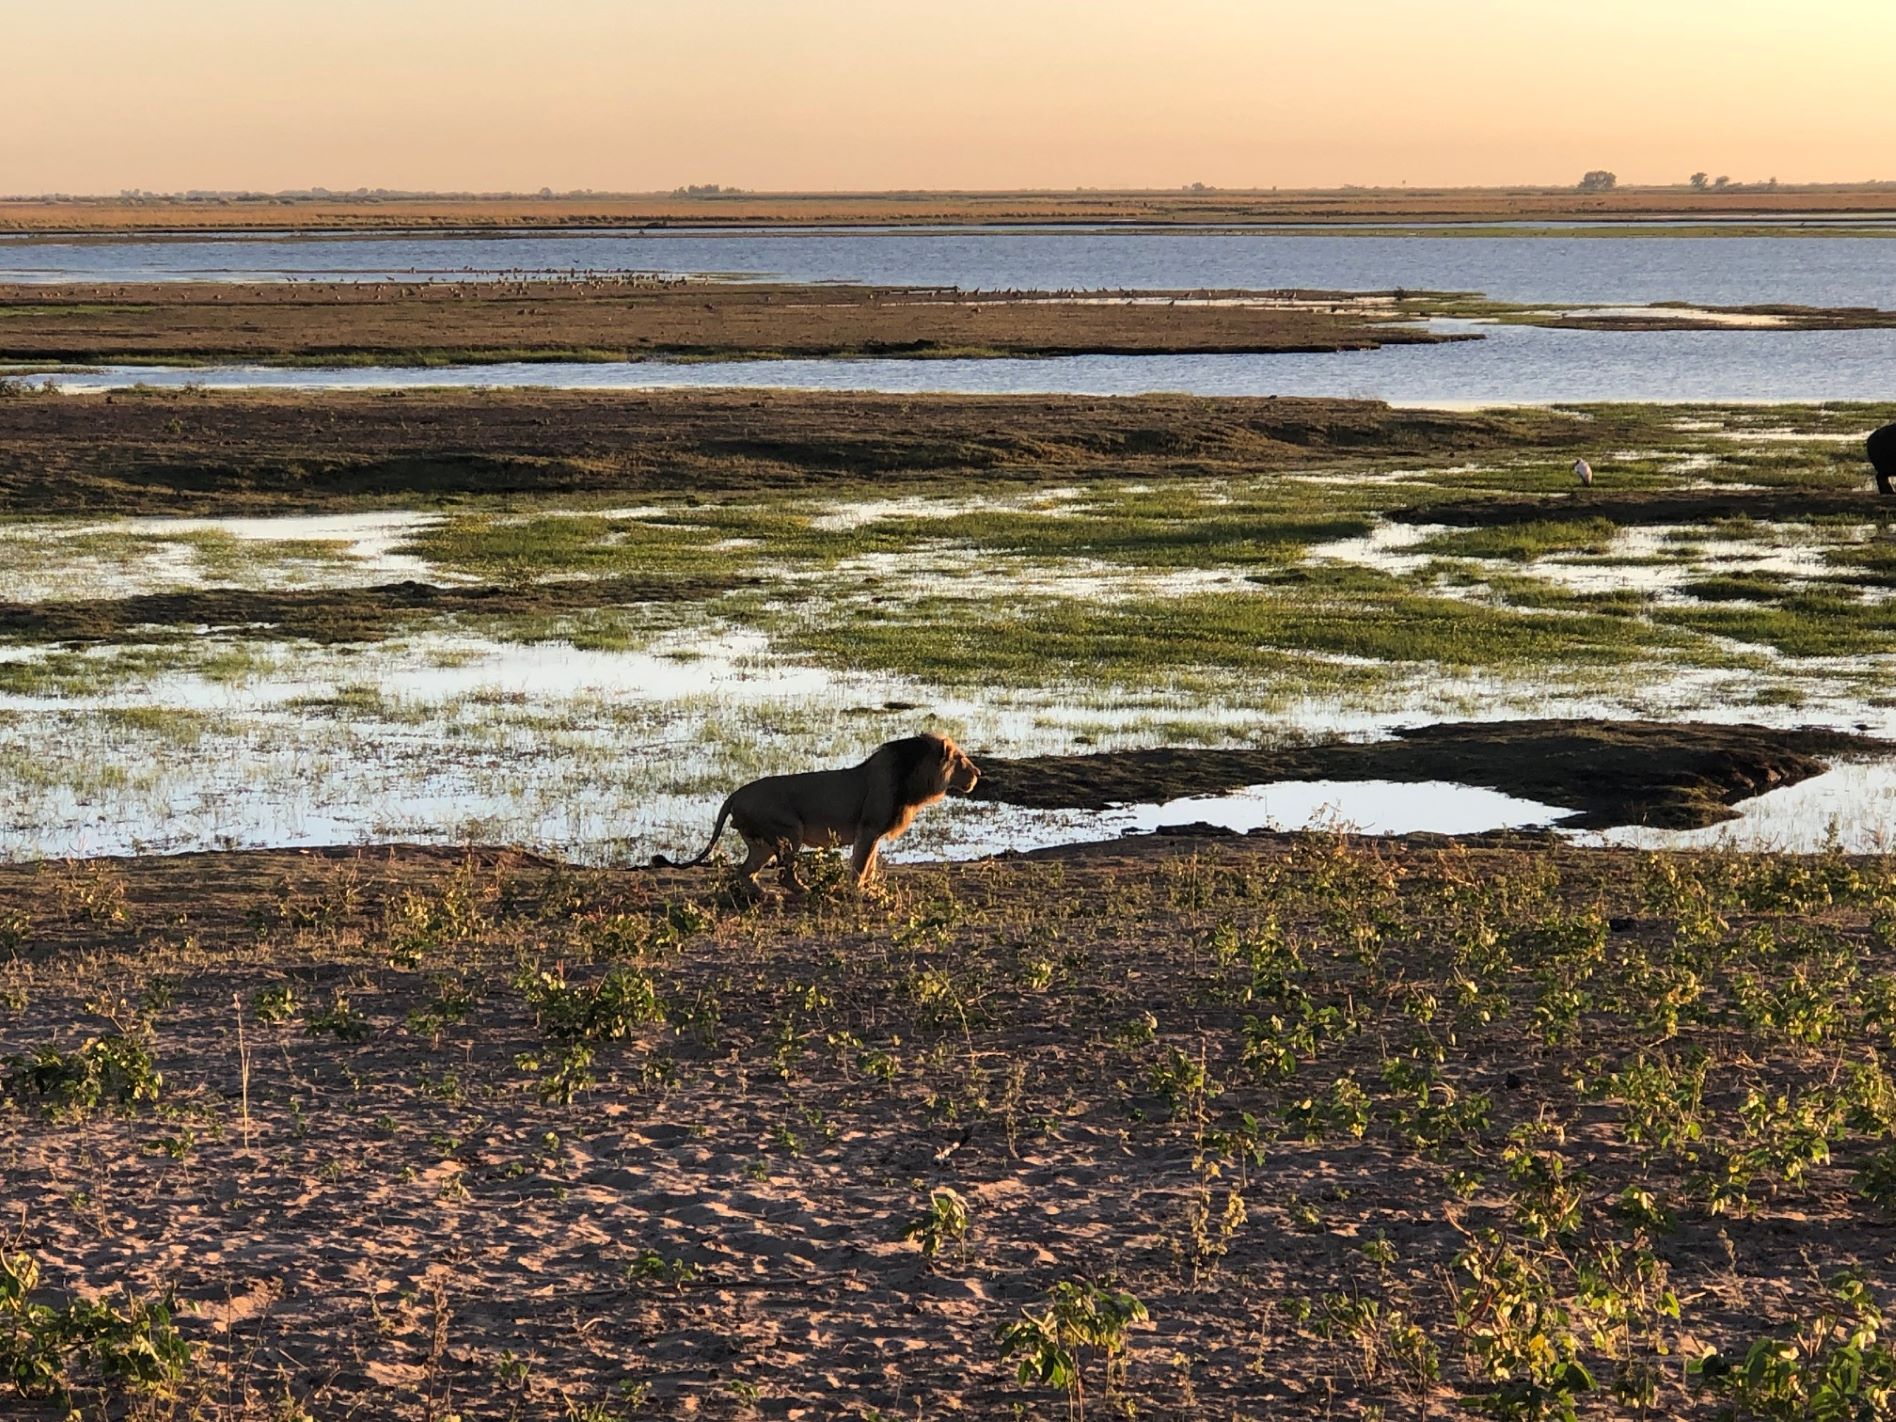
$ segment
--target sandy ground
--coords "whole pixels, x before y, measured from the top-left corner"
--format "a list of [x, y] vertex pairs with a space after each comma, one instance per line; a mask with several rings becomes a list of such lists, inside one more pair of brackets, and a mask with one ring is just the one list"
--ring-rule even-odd
[[[1442, 955], [1478, 885], [1505, 943], [1544, 944], [1545, 924], [1599, 920], [1610, 964], [1663, 963], [1678, 923], [1656, 905], [1652, 864], [1627, 853], [1258, 836], [1241, 842], [1144, 841], [1029, 859], [898, 871], [883, 897], [736, 906], [704, 874], [574, 873], [509, 852], [265, 852], [0, 869], [0, 1058], [119, 1030], [148, 1039], [164, 1082], [159, 1103], [61, 1120], [17, 1086], [0, 1110], [0, 1220], [43, 1267], [50, 1297], [115, 1288], [175, 1293], [198, 1358], [185, 1395], [202, 1416], [463, 1417], [1062, 1415], [1060, 1396], [1018, 1384], [993, 1335], [1062, 1278], [1111, 1281], [1148, 1305], [1116, 1398], [1087, 1363], [1094, 1415], [1253, 1417], [1444, 1416], [1482, 1378], [1456, 1314], [1458, 1255], [1494, 1226], [1574, 1289], [1563, 1264], [1603, 1237], [1645, 1242], [1685, 1306], [1680, 1322], [1643, 1316], [1630, 1352], [1657, 1370], [1655, 1415], [1710, 1415], [1717, 1398], [1686, 1383], [1682, 1359], [1744, 1344], [1808, 1306], [1822, 1276], [1855, 1265], [1885, 1294], [1896, 1282], [1890, 1229], [1850, 1183], [1878, 1133], [1838, 1129], [1823, 1163], [1712, 1214], [1682, 1158], [1628, 1142], [1622, 1107], [1575, 1089], [1575, 1080], [1661, 1044], [1606, 987], [1577, 1037], [1547, 1039], [1532, 1027], [1545, 991], [1525, 945], [1507, 966], [1449, 968]], [[1820, 929], [1875, 971], [1864, 925], [1887, 862], [1680, 861], [1725, 896], [1728, 928]], [[1707, 1160], [1738, 1135], [1736, 1102], [1749, 1082], [1798, 1093], [1873, 1057], [1889, 1027], [1854, 1014], [1819, 1048], [1748, 1036], [1708, 1003], [1667, 1050], [1709, 1052]], [[595, 1042], [591, 1077], [566, 1104], [545, 1088], [558, 1036], [530, 999], [538, 973], [593, 985], [617, 969], [654, 984], [665, 1015]], [[1280, 1081], [1244, 1065], [1250, 1020], [1291, 1011], [1269, 971], [1235, 965], [1220, 928], [1244, 937], [1287, 929], [1311, 996], [1361, 1020]], [[1560, 1155], [1582, 1195], [1586, 1234], [1535, 1243], [1505, 1158], [1511, 1133]], [[1362, 1299], [1421, 1326], [1441, 1355], [1439, 1381], [1405, 1375], [1390, 1334], [1366, 1341], [1325, 1318]], [[973, 1229], [930, 1259], [906, 1231], [942, 1186], [966, 1200]], [[1675, 1216], [1668, 1231], [1614, 1233], [1610, 1203], [1637, 1180]], [[1426, 1044], [1440, 1063], [1422, 1115], [1386, 1072]], [[1367, 1089], [1369, 1116], [1299, 1127], [1345, 1076]], [[286, 987], [296, 1000], [274, 1024], [258, 1015]], [[1357, 924], [1385, 943], [1372, 971]], [[1446, 1110], [1481, 1097], [1485, 1122]], [[1588, 1352], [1603, 1387], [1618, 1365]]]

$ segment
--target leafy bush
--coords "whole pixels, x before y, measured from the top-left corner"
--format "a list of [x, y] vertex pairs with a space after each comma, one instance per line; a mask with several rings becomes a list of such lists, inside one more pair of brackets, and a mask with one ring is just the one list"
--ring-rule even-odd
[[1811, 1317], [1797, 1321], [1788, 1336], [1763, 1338], [1753, 1343], [1742, 1363], [1734, 1365], [1714, 1352], [1690, 1364], [1692, 1375], [1727, 1391], [1740, 1415], [1771, 1419], [1845, 1419], [1889, 1417], [1896, 1408], [1896, 1352], [1879, 1340], [1884, 1313], [1863, 1279], [1852, 1272], [1833, 1278], [1829, 1295]]
[[55, 1401], [70, 1407], [76, 1391], [93, 1390], [109, 1395], [173, 1399], [191, 1363], [191, 1346], [175, 1331], [169, 1303], [130, 1297], [72, 1300], [61, 1306], [31, 1301], [40, 1281], [37, 1263], [27, 1254], [0, 1254], [0, 1379], [22, 1398]]
[[943, 1186], [932, 1191], [927, 1205], [905, 1231], [903, 1238], [918, 1242], [925, 1257], [931, 1260], [936, 1258], [944, 1244], [952, 1242], [960, 1245], [964, 1253], [971, 1226], [969, 1208], [965, 1198], [952, 1188]]
[[563, 974], [552, 972], [523, 973], [517, 983], [541, 1030], [554, 1039], [570, 1043], [617, 1041], [630, 1037], [639, 1025], [665, 1021], [665, 1011], [650, 976], [622, 963], [613, 967], [593, 986], [569, 984]]

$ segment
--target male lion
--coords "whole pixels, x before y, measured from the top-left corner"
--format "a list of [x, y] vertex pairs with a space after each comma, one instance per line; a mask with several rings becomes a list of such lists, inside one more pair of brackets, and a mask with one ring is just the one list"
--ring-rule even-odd
[[[692, 867], [709, 859], [728, 823], [737, 829], [749, 848], [741, 872], [754, 888], [759, 874], [775, 858], [786, 889], [802, 892], [795, 865], [800, 848], [854, 845], [851, 866], [859, 887], [875, 874], [880, 843], [904, 833], [920, 808], [952, 793], [967, 794], [980, 778], [978, 768], [949, 738], [929, 733], [886, 742], [859, 765], [846, 769], [764, 777], [740, 787], [721, 806], [709, 843], [697, 857], [674, 867]], [[663, 855], [654, 857], [654, 866], [673, 867]]]

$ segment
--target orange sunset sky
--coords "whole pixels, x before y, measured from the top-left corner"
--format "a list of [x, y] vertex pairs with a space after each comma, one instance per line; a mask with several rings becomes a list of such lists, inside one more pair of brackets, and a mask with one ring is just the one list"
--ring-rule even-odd
[[652, 190], [710, 181], [768, 191], [1111, 186], [1570, 183], [1586, 168], [1609, 167], [1625, 182], [1680, 182], [1698, 168], [1744, 181], [1896, 180], [1896, 5], [1884, 0], [1339, 0], [1238, 3], [1234, 0], [963, 0], [930, 6], [894, 0], [680, 0], [662, 4], [575, 0], [164, 0], [0, 0], [8, 58], [0, 194], [379, 186], [431, 190]]

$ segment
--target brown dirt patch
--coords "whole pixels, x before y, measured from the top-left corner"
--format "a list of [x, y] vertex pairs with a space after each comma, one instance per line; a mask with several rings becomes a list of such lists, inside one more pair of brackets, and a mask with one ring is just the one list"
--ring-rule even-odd
[[1410, 524], [1442, 524], [1458, 527], [1500, 527], [1551, 520], [1598, 518], [1623, 526], [1708, 524], [1721, 519], [1746, 518], [1761, 521], [1791, 521], [1825, 517], [1859, 517], [1868, 523], [1889, 517], [1890, 505], [1870, 490], [1860, 493], [1802, 489], [1732, 489], [1611, 493], [1588, 491], [1543, 498], [1490, 497], [1393, 509], [1387, 515], [1394, 522]]
[[1823, 755], [1884, 756], [1896, 751], [1896, 744], [1817, 728], [1785, 731], [1750, 725], [1539, 720], [1438, 724], [1397, 732], [1394, 739], [1258, 749], [1162, 748], [1013, 760], [984, 758], [975, 798], [1034, 808], [1095, 809], [1225, 793], [1251, 785], [1294, 780], [1440, 781], [1479, 786], [1573, 811], [1564, 825], [1592, 830], [1637, 824], [1670, 829], [1702, 827], [1735, 817], [1734, 803], [1810, 778], [1829, 769]]
[[646, 603], [702, 600], [738, 586], [740, 579], [694, 578], [648, 579], [630, 576], [521, 585], [438, 586], [413, 580], [362, 588], [272, 591], [226, 588], [23, 604], [0, 603], [0, 637], [69, 642], [117, 641], [140, 629], [213, 628], [226, 637], [277, 639], [295, 636], [323, 643], [377, 641], [418, 619], [457, 615], [500, 617], [543, 615]]

